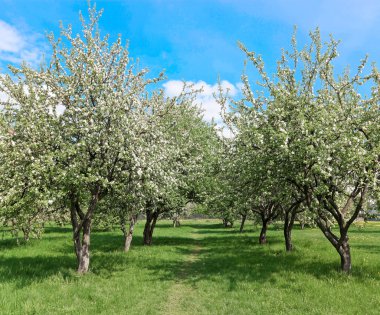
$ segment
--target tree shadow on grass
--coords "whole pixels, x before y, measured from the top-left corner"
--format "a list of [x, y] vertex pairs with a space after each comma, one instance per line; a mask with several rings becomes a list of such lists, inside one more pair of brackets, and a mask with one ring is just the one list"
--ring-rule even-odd
[[[24, 238], [19, 238], [19, 242], [17, 242], [17, 238], [10, 238], [2, 240], [0, 240], [0, 254], [2, 250], [9, 250], [18, 248], [20, 249], [29, 247], [33, 247], [39, 243], [44, 241], [44, 237], [42, 236], [43, 237], [39, 239], [37, 238], [31, 238], [28, 242], [23, 239]], [[45, 240], [52, 241], [58, 241], [60, 240], [67, 239], [67, 236], [63, 235], [53, 235], [55, 236], [50, 236], [47, 238], [45, 238]]]
[[[202, 280], [215, 281], [227, 280], [229, 284], [229, 289], [234, 290], [240, 281], [252, 281], [261, 283], [276, 281], [276, 275], [281, 273], [281, 277], [293, 276], [298, 273], [310, 275], [321, 280], [325, 279], [338, 278], [343, 276], [339, 271], [339, 258], [337, 254], [332, 259], [327, 261], [318, 256], [306, 257], [302, 249], [303, 243], [298, 246], [302, 250], [288, 253], [270, 246], [284, 243], [280, 237], [269, 238], [269, 246], [261, 246], [257, 243], [257, 238], [247, 234], [233, 233], [223, 229], [219, 224], [193, 224], [196, 233], [204, 235], [199, 240], [191, 237], [167, 236], [154, 236], [152, 248], [148, 247], [143, 248], [141, 235], [134, 235], [131, 251], [145, 251], [150, 255], [123, 253], [123, 235], [112, 232], [100, 232], [92, 234], [91, 243], [91, 272], [101, 277], [112, 277], [115, 272], [122, 271], [131, 266], [143, 269], [152, 279], [177, 281], [180, 274], [191, 285], [196, 287], [197, 283]], [[22, 256], [0, 257], [0, 282], [15, 282], [18, 287], [23, 287], [52, 276], [57, 275], [73, 282], [77, 277], [75, 272], [76, 260], [72, 246], [65, 242], [53, 251], [48, 252], [48, 255]], [[373, 273], [365, 267], [359, 269], [354, 267], [351, 277], [364, 280], [369, 278], [380, 280], [380, 275]], [[194, 255], [194, 260], [188, 263], [177, 259], [178, 255], [170, 256], [171, 251], [177, 252], [184, 258]], [[62, 238], [72, 238], [70, 233], [48, 236]], [[165, 252], [157, 256], [153, 251]], [[208, 230], [215, 233], [199, 233]], [[183, 273], [184, 263], [187, 270]], [[317, 246], [316, 253], [320, 250]], [[376, 248], [368, 248], [369, 251]], [[362, 247], [367, 245], [356, 245]]]
[[21, 288], [42, 280], [54, 275], [59, 274], [64, 278], [72, 277], [72, 271], [76, 264], [76, 260], [74, 254], [70, 255], [64, 254], [65, 255], [45, 256], [40, 255], [36, 256], [10, 257], [0, 257], [0, 282], [14, 282], [17, 287]]
[[24, 241], [25, 240], [20, 239], [18, 244], [16, 238], [10, 238], [8, 239], [0, 240], [0, 252], [3, 250], [9, 250], [15, 248], [22, 246], [29, 244]]
[[375, 234], [379, 234], [380, 234], [380, 230], [378, 227], [377, 229], [373, 227], [370, 227], [366, 228], [353, 228], [348, 231], [348, 234], [374, 234], [378, 237], [379, 236]]
[[[351, 248], [353, 248], [353, 251], [359, 250], [363, 250], [367, 252], [374, 253], [379, 253], [380, 251], [380, 244], [356, 244], [353, 241], [351, 244]], [[354, 244], [352, 244], [353, 242]]]
[[72, 233], [72, 228], [65, 226], [46, 226], [44, 230], [44, 234], [61, 233]]
[[[228, 282], [230, 290], [234, 290], [239, 282], [243, 281], [263, 283], [268, 282], [275, 282], [279, 274], [283, 278], [289, 277], [289, 282], [300, 274], [313, 277], [317, 279], [329, 281], [332, 279], [339, 279], [343, 278], [347, 279], [347, 275], [340, 273], [340, 263], [338, 254], [328, 260], [322, 257], [314, 256], [307, 257], [302, 250], [290, 253], [286, 253], [284, 249], [273, 249], [268, 245], [263, 246], [252, 242], [250, 237], [238, 237], [236, 234], [218, 237], [209, 236], [199, 241], [202, 248], [195, 259], [188, 267], [186, 281], [196, 288], [198, 282], [203, 280], [219, 282], [224, 280]], [[171, 264], [163, 266], [155, 265], [150, 266], [153, 272], [158, 271], [163, 275], [161, 279], [166, 279], [176, 280], [177, 275], [171, 271], [178, 268], [178, 263], [174, 261]], [[380, 274], [373, 274], [372, 270], [365, 267], [354, 266], [353, 272], [351, 273], [350, 278], [359, 279], [362, 281], [366, 279], [375, 279], [380, 280]], [[271, 244], [284, 243], [278, 238], [271, 239]], [[189, 254], [185, 250], [183, 254]]]
[[[135, 248], [148, 247], [146, 248], [152, 247], [181, 246], [194, 245], [197, 241], [194, 239], [189, 237], [169, 236], [153, 236], [152, 246], [147, 246], [143, 245], [143, 237], [140, 235], [135, 235], [134, 234], [130, 251]], [[124, 247], [124, 239], [122, 235], [117, 235], [98, 233], [91, 236], [91, 249], [99, 251], [104, 252], [122, 251]]]
[[[66, 242], [54, 243], [54, 250], [46, 251], [46, 255], [35, 255], [31, 254], [33, 240], [28, 244], [18, 246], [10, 240], [3, 240], [4, 247], [11, 248], [15, 246], [29, 251], [29, 255], [19, 255], [19, 253], [12, 255], [0, 255], [0, 282], [14, 282], [18, 288], [27, 286], [55, 275], [58, 275], [70, 281], [77, 278], [76, 269], [77, 263], [72, 244]], [[147, 273], [153, 266], [166, 268], [176, 263], [170, 259], [162, 259], [159, 257], [149, 257], [148, 261], [144, 255], [137, 255], [133, 256], [123, 252], [123, 236], [105, 232], [98, 233], [91, 235], [91, 247], [90, 251], [91, 257], [90, 272], [103, 277], [111, 277], [113, 273], [124, 270], [128, 264], [133, 264], [147, 269]], [[165, 250], [162, 248], [173, 247], [189, 247], [189, 252], [196, 241], [195, 239], [183, 237], [175, 237], [159, 236], [154, 239], [155, 244], [154, 247]], [[71, 239], [71, 233], [64, 234], [52, 235], [45, 239], [39, 240], [35, 240], [36, 245], [40, 242], [52, 241], [52, 238], [61, 239]], [[142, 241], [142, 236], [134, 236], [133, 244], [130, 251], [141, 250], [143, 246]], [[182, 265], [182, 261], [177, 262], [178, 268]], [[150, 251], [149, 246], [145, 250]], [[43, 248], [38, 251], [44, 251]]]
[[[288, 255], [279, 251], [271, 251], [267, 248], [252, 244], [249, 240], [242, 238], [232, 241], [230, 236], [225, 237], [208, 237], [200, 241], [201, 248], [198, 252], [194, 261], [190, 264], [188, 269], [189, 281], [194, 284], [199, 281], [205, 280], [212, 281], [219, 281], [221, 277], [228, 280], [232, 283], [243, 280], [263, 282], [269, 281], [274, 273], [287, 269], [296, 262], [297, 256]], [[178, 276], [172, 273], [172, 269], [178, 269], [177, 262], [173, 261], [171, 265], [167, 265], [164, 274], [164, 280], [170, 278], [174, 280]], [[159, 270], [163, 273], [163, 266], [150, 266], [155, 270]], [[188, 256], [189, 253], [187, 249], [177, 248]]]

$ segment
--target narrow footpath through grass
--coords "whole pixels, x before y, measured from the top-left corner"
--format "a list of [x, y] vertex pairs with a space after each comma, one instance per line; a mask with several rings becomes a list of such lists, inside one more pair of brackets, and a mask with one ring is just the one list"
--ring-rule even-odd
[[195, 243], [191, 252], [188, 256], [184, 262], [177, 275], [177, 278], [175, 282], [171, 287], [168, 292], [167, 296], [168, 296], [167, 300], [163, 307], [162, 311], [162, 315], [173, 314], [171, 315], [184, 314], [182, 315], [190, 314], [194, 314], [192, 309], [186, 308], [187, 301], [191, 299], [196, 293], [193, 286], [186, 282], [189, 278], [194, 270], [191, 269], [191, 265], [197, 260], [202, 248], [199, 241], [202, 237], [194, 231], [191, 234], [191, 238], [195, 240]]

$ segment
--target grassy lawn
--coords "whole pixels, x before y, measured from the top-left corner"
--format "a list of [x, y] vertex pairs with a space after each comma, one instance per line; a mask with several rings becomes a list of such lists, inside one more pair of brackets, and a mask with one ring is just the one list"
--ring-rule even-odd
[[349, 276], [339, 273], [339, 256], [318, 229], [294, 230], [295, 251], [290, 254], [285, 253], [281, 230], [268, 230], [268, 246], [256, 245], [259, 230], [247, 225], [246, 233], [241, 234], [235, 229], [224, 229], [218, 221], [206, 220], [184, 221], [181, 228], [172, 228], [169, 222], [161, 221], [156, 229], [152, 247], [141, 247], [143, 222], [138, 225], [131, 251], [126, 254], [122, 252], [123, 241], [120, 231], [104, 232], [92, 232], [91, 273], [79, 277], [75, 272], [76, 263], [71, 240], [70, 228], [48, 227], [42, 240], [33, 240], [28, 244], [17, 246], [15, 241], [5, 238], [0, 241], [0, 314], [335, 314], [379, 314], [380, 299], [380, 224], [369, 223], [363, 228], [354, 226], [349, 234], [353, 259], [353, 273]]

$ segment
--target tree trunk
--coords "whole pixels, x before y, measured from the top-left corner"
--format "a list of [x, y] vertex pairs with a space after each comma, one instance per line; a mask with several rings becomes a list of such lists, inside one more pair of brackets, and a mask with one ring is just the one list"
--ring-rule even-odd
[[22, 228], [23, 236], [25, 242], [29, 242], [30, 238], [30, 228], [26, 227], [28, 228]]
[[148, 246], [151, 245], [152, 240], [150, 236], [151, 234], [150, 229], [151, 231], [151, 223], [153, 219], [153, 218], [152, 214], [150, 210], [147, 210], [146, 213], [146, 221], [143, 234], [143, 244]]
[[287, 212], [289, 211], [285, 212], [284, 232], [286, 251], [289, 252], [293, 250], [292, 237], [292, 229], [294, 224], [295, 216], [296, 215], [295, 211], [293, 211]]
[[223, 226], [226, 228], [232, 228], [233, 226], [233, 221], [228, 219], [229, 218], [223, 218]]
[[262, 227], [259, 238], [259, 244], [266, 244], [267, 242], [266, 236], [268, 221], [264, 220], [262, 222]]
[[74, 234], [73, 236], [74, 248], [77, 259], [77, 262], [79, 266], [80, 260], [80, 255], [82, 246], [81, 243], [80, 234], [75, 235], [75, 232], [72, 233]]
[[84, 224], [83, 222], [82, 242], [81, 247], [78, 252], [79, 253], [78, 260], [78, 267], [77, 272], [81, 274], [87, 273], [89, 269], [90, 257], [89, 249], [90, 245], [91, 220], [92, 219], [85, 219]]
[[156, 224], [159, 213], [160, 212], [156, 211], [147, 210], [146, 213], [146, 223], [144, 228], [143, 237], [143, 244], [149, 246], [152, 244], [152, 239], [154, 228]]
[[135, 214], [136, 215], [131, 215], [130, 220], [129, 228], [128, 233], [125, 234], [125, 238], [124, 251], [127, 252], [129, 251], [132, 241], [134, 228], [137, 221], [137, 215]]
[[340, 237], [334, 235], [329, 227], [323, 224], [321, 220], [316, 220], [317, 225], [321, 230], [325, 236], [335, 248], [339, 254], [341, 259], [341, 268], [342, 272], [349, 273], [351, 270], [351, 257], [350, 248], [348, 240], [347, 231], [344, 231], [343, 227], [340, 227], [341, 235]]
[[349, 273], [351, 270], [351, 258], [350, 247], [348, 241], [348, 237], [346, 236], [343, 241], [341, 245], [337, 248], [337, 250], [340, 256], [341, 260], [341, 270], [346, 273]]
[[243, 214], [241, 220], [240, 229], [240, 233], [242, 233], [244, 228], [244, 226], [246, 219], [247, 215], [245, 214]]
[[227, 228], [228, 224], [228, 222], [224, 217], [223, 220], [223, 224], [224, 228]]
[[173, 227], [180, 227], [181, 223], [180, 225], [180, 221], [178, 217], [175, 217], [173, 220]]
[[284, 233], [285, 239], [286, 250], [287, 252], [291, 252], [293, 249], [292, 239], [291, 234], [291, 229], [289, 227], [285, 227]]
[[89, 269], [90, 259], [90, 237], [91, 231], [92, 217], [99, 200], [100, 190], [99, 186], [93, 191], [91, 200], [86, 213], [82, 212], [77, 196], [74, 194], [71, 195], [71, 202], [70, 209], [71, 221], [73, 229], [73, 239], [75, 252], [77, 259], [78, 264], [77, 273], [82, 274], [87, 273]]
[[79, 203], [76, 197], [74, 196], [73, 196], [71, 201], [70, 210], [70, 214], [73, 232], [73, 239], [75, 254], [76, 254], [78, 266], [80, 261], [81, 244], [80, 233], [76, 233], [76, 232], [79, 227], [78, 216], [80, 215], [83, 217], [82, 213], [80, 211]]

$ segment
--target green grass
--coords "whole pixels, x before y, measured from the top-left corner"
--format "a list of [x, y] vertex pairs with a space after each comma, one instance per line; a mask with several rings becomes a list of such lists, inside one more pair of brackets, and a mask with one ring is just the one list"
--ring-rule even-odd
[[0, 314], [7, 314], [318, 314], [378, 314], [380, 301], [380, 225], [368, 224], [365, 228], [353, 227], [350, 233], [353, 267], [353, 273], [349, 276], [339, 273], [339, 256], [318, 229], [295, 230], [293, 234], [295, 249], [294, 253], [285, 253], [281, 230], [271, 229], [268, 233], [269, 244], [262, 246], [256, 244], [259, 230], [247, 225], [247, 232], [241, 234], [235, 229], [224, 229], [216, 220], [185, 221], [181, 228], [172, 228], [167, 221], [160, 222], [155, 231], [152, 247], [142, 247], [142, 221], [137, 227], [131, 251], [125, 255], [122, 250], [122, 235], [118, 230], [110, 232], [93, 232], [91, 242], [91, 272], [83, 277], [75, 273], [76, 262], [72, 247], [70, 228], [48, 227], [42, 240], [33, 240], [28, 244], [16, 245], [15, 240], [7, 239], [0, 240]]

